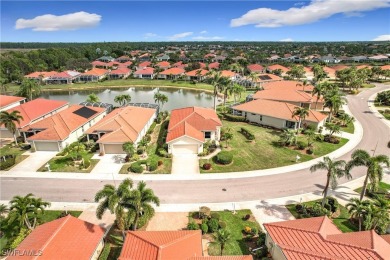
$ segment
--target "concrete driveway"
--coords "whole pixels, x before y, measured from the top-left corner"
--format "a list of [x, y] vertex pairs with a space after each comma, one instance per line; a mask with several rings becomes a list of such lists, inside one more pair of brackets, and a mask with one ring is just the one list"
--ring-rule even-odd
[[28, 155], [29, 157], [22, 161], [12, 168], [12, 171], [25, 171], [27, 172], [36, 171], [42, 166], [45, 164], [59, 152], [36, 151], [38, 152], [32, 152], [34, 153], [28, 152], [27, 152], [22, 155]]
[[123, 166], [125, 154], [106, 154], [102, 156], [100, 156], [97, 154], [92, 157], [94, 159], [99, 159], [99, 161], [92, 171], [91, 170], [91, 174], [110, 174], [115, 173], [113, 174], [118, 174], [122, 166]]
[[172, 170], [171, 174], [180, 175], [184, 175], [189, 176], [200, 173], [199, 166], [199, 160], [197, 155], [195, 154], [183, 154], [181, 155], [174, 155], [172, 161]]
[[186, 228], [187, 227], [188, 219], [188, 212], [156, 212], [152, 219], [149, 222], [146, 229], [148, 231], [171, 231], [182, 230]]

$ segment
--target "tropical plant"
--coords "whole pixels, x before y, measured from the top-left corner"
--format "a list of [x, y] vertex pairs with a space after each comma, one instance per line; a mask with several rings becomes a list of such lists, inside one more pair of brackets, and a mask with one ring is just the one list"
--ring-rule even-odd
[[343, 160], [339, 160], [335, 161], [330, 158], [326, 156], [322, 159], [324, 160], [315, 164], [310, 167], [310, 171], [313, 173], [319, 170], [326, 170], [327, 172], [327, 178], [326, 183], [324, 189], [322, 193], [323, 194], [322, 207], [324, 207], [326, 200], [326, 198], [328, 194], [329, 187], [330, 185], [333, 190], [337, 187], [338, 183], [337, 182], [338, 178], [342, 177], [344, 176], [348, 178], [352, 178], [348, 170], [346, 170], [346, 162]]
[[216, 110], [217, 104], [217, 97], [220, 89], [223, 83], [223, 79], [224, 80], [221, 74], [221, 72], [217, 72], [211, 71], [213, 72], [210, 72], [211, 79], [210, 80], [211, 84], [213, 87], [214, 105], [214, 110]]
[[293, 65], [290, 69], [286, 74], [290, 75], [293, 79], [299, 79], [303, 78], [305, 74], [304, 67], [301, 65]]
[[324, 107], [328, 107], [330, 111], [329, 116], [329, 121], [331, 121], [331, 119], [332, 115], [338, 112], [342, 106], [342, 105], [346, 104], [346, 101], [342, 94], [337, 87], [334, 87], [330, 90], [328, 90], [324, 97], [325, 103], [324, 102]]
[[301, 129], [302, 122], [302, 120], [303, 122], [308, 115], [309, 117], [309, 109], [304, 107], [295, 107], [294, 111], [292, 113], [292, 117], [293, 119], [296, 115], [299, 119], [297, 131], [298, 134], [300, 127]]
[[229, 141], [233, 139], [233, 133], [229, 132], [225, 131], [227, 132], [224, 132], [223, 139], [224, 139], [226, 143], [226, 147], [228, 147]]
[[229, 90], [231, 95], [233, 95], [234, 102], [235, 104], [237, 103], [237, 99], [240, 100], [241, 98], [241, 94], [245, 92], [246, 91], [245, 87], [242, 86], [236, 83], [233, 83], [232, 87]]
[[350, 123], [354, 122], [355, 121], [354, 117], [351, 116], [345, 113], [342, 113], [339, 117], [340, 121], [341, 119], [342, 126], [346, 126]]
[[338, 124], [330, 123], [326, 123], [325, 126], [329, 131], [329, 137], [331, 137], [335, 134], [339, 134], [341, 132], [341, 128]]
[[364, 150], [358, 149], [353, 152], [351, 156], [353, 158], [348, 163], [347, 167], [348, 171], [355, 167], [359, 166], [363, 166], [367, 168], [367, 170], [362, 190], [360, 196], [360, 200], [362, 200], [366, 192], [368, 181], [371, 183], [370, 187], [370, 191], [373, 192], [377, 190], [379, 183], [382, 179], [383, 175], [383, 168], [382, 163], [389, 168], [390, 162], [388, 155], [382, 155], [370, 156], [368, 152]]
[[71, 154], [72, 158], [74, 161], [83, 159], [82, 158], [82, 153], [86, 151], [86, 147], [83, 143], [79, 142], [74, 142], [67, 148], [68, 150]]
[[0, 125], [4, 125], [4, 126], [7, 130], [11, 132], [14, 138], [15, 144], [18, 144], [16, 135], [17, 129], [16, 122], [19, 126], [21, 120], [23, 120], [23, 117], [21, 116], [19, 111], [15, 110], [11, 112], [3, 111], [0, 112]]
[[216, 245], [218, 245], [220, 248], [220, 252], [221, 256], [223, 255], [223, 251], [226, 245], [231, 239], [231, 235], [229, 231], [225, 229], [218, 229], [213, 235], [214, 241], [210, 243]]
[[125, 142], [124, 144], [123, 142], [122, 148], [125, 153], [126, 153], [129, 158], [130, 158], [134, 155], [135, 151], [134, 144], [131, 142]]
[[368, 200], [362, 201], [356, 198], [351, 198], [350, 201], [346, 206], [348, 210], [349, 214], [351, 214], [351, 217], [354, 218], [358, 219], [359, 227], [359, 231], [363, 230], [362, 229], [362, 223], [366, 214], [367, 214], [367, 207], [370, 203]]
[[312, 69], [313, 73], [315, 82], [322, 82], [320, 81], [324, 79], [328, 76], [327, 75], [322, 66], [318, 64], [317, 64], [312, 67]]
[[310, 147], [312, 146], [316, 136], [316, 132], [314, 130], [310, 129], [306, 129], [305, 131], [305, 135], [307, 142], [307, 146]]
[[21, 84], [19, 90], [18, 95], [24, 97], [25, 97], [30, 101], [34, 99], [32, 98], [38, 97], [41, 93], [41, 87], [36, 81], [29, 79], [24, 79]]
[[295, 131], [291, 129], [284, 129], [280, 136], [280, 138], [279, 142], [283, 145], [285, 146], [293, 144], [295, 145], [297, 141], [297, 136]]
[[119, 104], [121, 106], [125, 105], [125, 104], [130, 102], [131, 100], [131, 96], [128, 94], [123, 94], [115, 96], [114, 101], [115, 102]]
[[9, 212], [9, 208], [6, 206], [8, 205], [0, 204], [0, 217], [8, 213]]
[[94, 93], [90, 94], [89, 94], [86, 100], [88, 102], [94, 103], [96, 102], [100, 102], [100, 100], [98, 96]]
[[[167, 101], [168, 103], [168, 97], [165, 95], [158, 92], [154, 94], [154, 100], [161, 108], [161, 112], [163, 110], [163, 106]], [[160, 105], [161, 103], [161, 106]]]

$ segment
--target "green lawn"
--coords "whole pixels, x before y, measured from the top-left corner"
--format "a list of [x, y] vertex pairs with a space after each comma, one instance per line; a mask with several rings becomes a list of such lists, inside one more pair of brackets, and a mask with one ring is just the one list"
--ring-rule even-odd
[[[248, 220], [248, 221], [243, 220], [243, 217], [248, 214], [252, 214], [251, 210], [238, 210], [235, 215], [231, 213], [233, 212], [227, 211], [219, 211], [216, 213], [220, 214], [220, 221], [224, 221], [227, 225], [226, 228], [231, 234], [231, 240], [226, 246], [224, 250], [223, 255], [245, 255], [250, 253], [247, 244], [243, 239], [243, 231], [245, 228], [247, 226], [261, 230], [259, 225], [256, 221], [252, 221]], [[211, 255], [220, 255], [220, 251], [219, 246], [210, 244], [209, 246], [208, 253]]]
[[354, 132], [354, 126], [353, 122], [351, 122], [345, 127], [341, 127], [341, 131], [353, 134]]
[[[384, 182], [380, 182], [379, 184], [378, 191], [377, 193], [379, 194], [383, 194], [390, 193], [390, 184]], [[362, 190], [362, 187], [360, 187], [354, 190], [354, 191], [360, 194]], [[367, 187], [366, 193], [367, 195], [367, 190], [369, 190], [370, 186], [370, 184], [368, 184]]]
[[90, 160], [91, 164], [89, 168], [87, 169], [81, 169], [77, 166], [72, 165], [72, 159], [68, 156], [57, 156], [53, 158], [43, 165], [38, 169], [38, 172], [47, 172], [47, 167], [45, 166], [48, 162], [50, 166], [50, 170], [53, 172], [73, 172], [88, 173], [92, 171], [92, 170], [99, 161], [98, 159], [91, 159], [94, 154], [92, 153], [84, 153], [83, 156], [84, 160]]
[[[239, 122], [222, 121], [223, 127], [232, 127], [233, 139], [230, 141], [229, 148], [234, 155], [232, 164], [228, 165], [220, 165], [215, 163], [212, 159], [208, 160], [204, 159], [200, 160], [200, 166], [207, 162], [212, 164], [212, 169], [208, 171], [201, 169], [201, 173], [237, 172], [255, 170], [266, 169], [294, 164], [296, 159], [296, 154], [301, 157], [300, 162], [307, 161], [329, 153], [344, 145], [348, 140], [343, 138], [338, 145], [324, 142], [314, 142], [314, 155], [309, 155], [301, 151], [285, 147], [279, 147], [276, 143], [278, 143], [280, 131], [276, 131], [271, 129], [266, 129], [261, 127]], [[255, 141], [250, 142], [239, 132], [241, 127], [245, 127], [255, 135]], [[306, 141], [304, 137], [299, 137], [298, 140]], [[223, 148], [226, 142], [222, 142]]]
[[0, 149], [0, 156], [7, 155], [16, 155], [15, 164], [11, 167], [4, 170], [8, 170], [10, 169], [28, 157], [28, 155], [24, 155], [22, 154], [26, 152], [26, 150], [22, 150], [18, 147], [12, 147], [11, 143], [1, 148]]
[[390, 120], [390, 113], [387, 113], [383, 110], [378, 110], [378, 112], [384, 116], [387, 120]]
[[[49, 222], [53, 220], [58, 219], [63, 211], [57, 210], [46, 210], [42, 216], [41, 215], [40, 222], [41, 224]], [[82, 211], [68, 211], [68, 215], [69, 214], [75, 217], [79, 217], [81, 215]]]
[[[339, 204], [340, 211], [340, 215], [336, 218], [331, 219], [336, 226], [343, 232], [351, 232], [358, 231], [358, 227], [352, 224], [349, 220], [349, 215], [348, 211], [344, 206], [340, 205]], [[299, 218], [300, 214], [296, 212], [295, 205], [297, 204], [289, 204], [291, 205], [286, 205], [286, 207], [295, 218]], [[309, 207], [314, 205], [316, 203], [321, 203], [322, 200], [315, 200], [317, 201], [312, 201], [301, 203], [304, 205]]]
[[366, 84], [362, 84], [361, 87], [362, 88], [373, 88], [376, 86], [374, 84], [370, 84], [364, 83]]

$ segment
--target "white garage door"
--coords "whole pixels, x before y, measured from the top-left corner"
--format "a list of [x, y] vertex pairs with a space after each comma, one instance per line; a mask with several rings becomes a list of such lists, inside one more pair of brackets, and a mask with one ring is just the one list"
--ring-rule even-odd
[[198, 152], [198, 145], [193, 145], [187, 144], [189, 145], [173, 145], [172, 153], [175, 154], [197, 154]]
[[124, 154], [124, 152], [122, 148], [122, 145], [120, 144], [104, 144], [104, 150], [106, 154]]
[[58, 147], [58, 143], [56, 142], [35, 142], [35, 146], [37, 151], [59, 151]]

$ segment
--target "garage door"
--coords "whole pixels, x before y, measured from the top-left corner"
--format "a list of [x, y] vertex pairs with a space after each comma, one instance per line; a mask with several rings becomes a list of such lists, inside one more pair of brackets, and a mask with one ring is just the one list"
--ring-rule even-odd
[[198, 152], [198, 145], [173, 145], [172, 153], [175, 154], [197, 154]]
[[58, 147], [58, 143], [56, 142], [35, 142], [35, 146], [37, 151], [59, 151]]
[[106, 154], [124, 154], [124, 152], [122, 148], [122, 145], [120, 144], [104, 144], [104, 150]]

